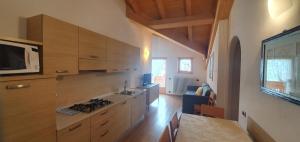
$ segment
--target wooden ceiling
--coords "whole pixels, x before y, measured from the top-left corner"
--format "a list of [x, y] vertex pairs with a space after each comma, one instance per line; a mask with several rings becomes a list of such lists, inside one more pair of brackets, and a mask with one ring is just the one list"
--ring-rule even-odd
[[210, 52], [211, 45], [216, 31], [217, 25], [218, 20], [228, 18], [233, 1], [234, 0], [125, 0], [127, 5], [126, 12], [127, 17], [152, 29], [163, 35], [168, 37], [194, 50], [207, 56]]

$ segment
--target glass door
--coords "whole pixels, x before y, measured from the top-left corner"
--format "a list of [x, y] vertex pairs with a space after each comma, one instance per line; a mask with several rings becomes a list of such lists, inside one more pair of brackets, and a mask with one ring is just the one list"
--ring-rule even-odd
[[160, 92], [161, 94], [165, 94], [166, 92], [166, 58], [153, 58], [152, 61], [152, 82], [156, 84], [159, 84], [160, 88]]

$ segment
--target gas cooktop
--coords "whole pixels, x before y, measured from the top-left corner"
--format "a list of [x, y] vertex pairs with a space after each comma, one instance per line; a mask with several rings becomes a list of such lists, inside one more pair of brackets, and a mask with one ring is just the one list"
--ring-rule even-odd
[[62, 109], [61, 108], [58, 112], [69, 115], [74, 115], [80, 112], [89, 113], [101, 108], [109, 105], [113, 103], [112, 102], [108, 100], [104, 99], [92, 99], [87, 102], [85, 103], [74, 104], [74, 105], [67, 108]]

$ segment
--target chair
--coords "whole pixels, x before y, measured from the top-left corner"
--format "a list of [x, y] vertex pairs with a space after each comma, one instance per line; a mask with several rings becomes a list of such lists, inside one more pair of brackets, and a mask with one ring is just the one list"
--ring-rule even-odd
[[167, 125], [159, 139], [159, 142], [171, 142], [171, 140], [170, 131], [168, 126]]
[[177, 114], [177, 113], [176, 111], [172, 118], [170, 122], [170, 127], [172, 142], [174, 142], [175, 141], [177, 133], [179, 126], [179, 120]]
[[210, 117], [219, 118], [225, 119], [224, 118], [224, 108], [217, 107], [213, 106], [205, 105], [201, 105], [201, 115]]

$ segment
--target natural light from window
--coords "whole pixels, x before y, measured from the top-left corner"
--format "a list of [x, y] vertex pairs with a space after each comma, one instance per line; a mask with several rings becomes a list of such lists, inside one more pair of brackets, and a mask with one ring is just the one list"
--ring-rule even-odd
[[187, 73], [191, 73], [192, 71], [192, 58], [179, 58], [179, 66], [178, 64], [179, 68], [179, 72]]

